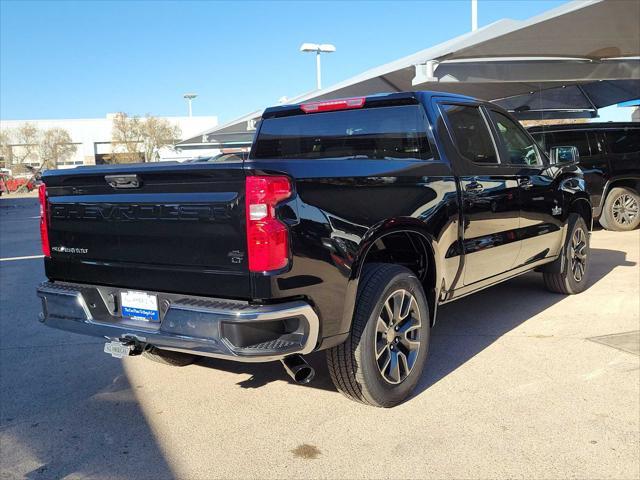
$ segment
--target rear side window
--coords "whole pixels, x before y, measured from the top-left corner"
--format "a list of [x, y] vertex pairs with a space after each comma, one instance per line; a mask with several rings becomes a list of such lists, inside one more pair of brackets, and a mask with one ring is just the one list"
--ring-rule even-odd
[[426, 119], [419, 105], [398, 106], [369, 108], [297, 115], [285, 117], [264, 119], [251, 153], [252, 159], [317, 159], [340, 158], [365, 159], [429, 159], [433, 157], [426, 131]]
[[605, 134], [610, 152], [616, 154], [640, 153], [640, 129], [629, 129], [627, 130], [607, 130]]
[[492, 139], [487, 125], [480, 111], [479, 107], [475, 106], [451, 105], [441, 105], [450, 125], [456, 146], [461, 155], [472, 162], [478, 163], [497, 164], [498, 159]]

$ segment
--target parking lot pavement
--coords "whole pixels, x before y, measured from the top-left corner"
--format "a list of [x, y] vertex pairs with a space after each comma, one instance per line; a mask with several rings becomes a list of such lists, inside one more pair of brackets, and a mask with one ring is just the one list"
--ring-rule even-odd
[[[597, 478], [634, 479], [640, 477], [640, 363], [633, 340], [602, 342], [602, 336], [639, 331], [640, 232], [620, 233], [597, 231], [592, 236], [591, 287], [582, 295], [566, 297], [545, 292], [539, 274], [528, 274], [441, 308], [433, 335], [429, 364], [416, 394], [409, 401], [391, 410], [375, 409], [347, 401], [332, 388], [321, 353], [310, 357], [319, 377], [307, 387], [290, 384], [279, 364], [247, 365], [207, 359], [186, 368], [164, 367], [139, 357], [117, 360], [103, 354], [101, 340], [56, 331], [40, 325], [36, 319], [39, 308], [33, 289], [43, 277], [42, 260], [32, 259], [0, 262], [0, 478], [205, 478]], [[17, 205], [3, 199], [0, 203], [0, 257], [39, 255], [36, 202]]]

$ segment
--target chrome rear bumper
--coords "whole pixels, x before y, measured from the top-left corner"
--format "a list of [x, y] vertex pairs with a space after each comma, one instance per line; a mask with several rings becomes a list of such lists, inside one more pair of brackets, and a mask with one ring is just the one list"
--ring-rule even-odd
[[163, 349], [246, 362], [258, 362], [278, 360], [292, 354], [307, 354], [314, 350], [318, 342], [319, 328], [319, 319], [310, 305], [302, 301], [295, 301], [271, 305], [252, 305], [247, 302], [151, 292], [158, 297], [160, 322], [146, 322], [122, 317], [118, 303], [120, 289], [90, 285], [45, 282], [36, 291], [42, 302], [42, 312], [39, 317], [40, 321], [52, 327], [77, 333], [151, 346]]

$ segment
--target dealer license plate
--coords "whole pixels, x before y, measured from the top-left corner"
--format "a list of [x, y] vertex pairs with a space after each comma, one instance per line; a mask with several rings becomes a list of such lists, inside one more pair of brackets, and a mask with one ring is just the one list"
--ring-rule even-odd
[[157, 299], [156, 295], [148, 294], [144, 292], [132, 291], [123, 291], [121, 294], [121, 307], [123, 317], [150, 322], [159, 322], [159, 317]]

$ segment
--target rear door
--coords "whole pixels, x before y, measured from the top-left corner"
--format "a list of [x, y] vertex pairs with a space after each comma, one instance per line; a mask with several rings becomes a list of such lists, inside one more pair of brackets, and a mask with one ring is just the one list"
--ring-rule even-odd
[[440, 102], [440, 108], [444, 116], [457, 153], [455, 165], [456, 174], [459, 175], [462, 193], [464, 226], [463, 235], [463, 246], [465, 255], [464, 284], [468, 285], [504, 272], [513, 268], [520, 249], [520, 242], [517, 236], [520, 221], [519, 194], [517, 171], [511, 166], [501, 162], [486, 114], [477, 103], [456, 103]]
[[557, 189], [554, 185], [555, 180], [548, 167], [547, 160], [542, 155], [533, 139], [518, 122], [499, 110], [487, 108], [497, 135], [503, 163], [510, 165], [517, 177], [520, 207], [520, 225], [518, 236], [522, 242], [515, 266], [521, 266], [557, 254], [561, 244], [562, 234], [560, 217], [562, 216], [562, 199], [557, 197]]
[[83, 283], [100, 284], [141, 289], [214, 296], [250, 296], [250, 281], [245, 253], [246, 243], [244, 201], [245, 178], [242, 161], [228, 163], [160, 164], [96, 167], [70, 171], [54, 171], [45, 175], [49, 204], [51, 258], [45, 262], [49, 278]]

